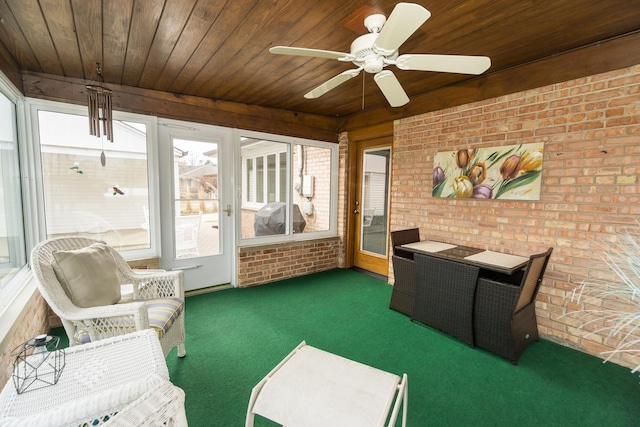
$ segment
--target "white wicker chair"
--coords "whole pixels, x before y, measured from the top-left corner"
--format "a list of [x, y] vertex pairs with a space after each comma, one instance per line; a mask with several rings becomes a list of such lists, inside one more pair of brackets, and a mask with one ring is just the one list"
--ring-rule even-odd
[[[121, 285], [131, 285], [133, 289], [133, 299], [129, 302], [110, 305], [85, 308], [77, 307], [66, 294], [55, 273], [51, 264], [52, 252], [58, 250], [70, 250], [83, 248], [101, 241], [82, 237], [61, 237], [42, 242], [35, 246], [31, 254], [31, 268], [37, 280], [39, 290], [55, 314], [59, 316], [72, 346], [86, 340], [86, 336], [93, 341], [146, 329], [153, 327], [158, 333], [165, 357], [174, 346], [178, 346], [178, 356], [182, 357], [186, 354], [184, 344], [185, 339], [184, 318], [184, 296], [183, 273], [179, 271], [144, 274], [135, 273], [120, 254], [111, 247], [111, 252], [115, 260]], [[161, 299], [174, 301], [178, 298], [182, 308], [167, 330], [160, 329], [149, 322], [149, 311], [152, 303]]]

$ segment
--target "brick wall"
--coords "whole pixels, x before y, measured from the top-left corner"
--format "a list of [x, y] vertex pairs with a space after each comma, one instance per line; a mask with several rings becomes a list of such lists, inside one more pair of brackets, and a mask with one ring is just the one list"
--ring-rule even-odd
[[340, 239], [336, 237], [323, 239], [261, 246], [257, 247], [243, 247], [238, 249], [238, 287], [245, 287], [262, 284], [330, 269], [338, 267], [338, 258], [340, 251]]
[[4, 386], [7, 381], [10, 381], [13, 370], [13, 362], [15, 358], [12, 354], [12, 351], [21, 344], [38, 335], [49, 331], [47, 315], [48, 311], [48, 306], [40, 294], [37, 291], [22, 316], [16, 323], [20, 327], [16, 327], [14, 332], [7, 339], [6, 345], [2, 349], [2, 354], [0, 360], [0, 389]]
[[[329, 230], [331, 187], [331, 149], [309, 146], [304, 147], [304, 148], [305, 155], [304, 164], [302, 165], [303, 173], [314, 177], [314, 191], [312, 197], [306, 197], [296, 191], [293, 192], [293, 202], [298, 205], [306, 222], [304, 232], [324, 231]], [[312, 202], [314, 207], [312, 215], [308, 215], [304, 214], [304, 205], [308, 200]], [[295, 165], [296, 169], [297, 172], [298, 165]]]
[[[391, 216], [391, 230], [418, 226], [423, 239], [429, 237], [449, 242], [526, 256], [553, 246], [554, 250], [536, 305], [540, 332], [544, 338], [602, 357], [600, 351], [611, 350], [616, 341], [598, 333], [589, 335], [570, 317], [560, 317], [567, 312], [567, 300], [571, 292], [583, 278], [612, 277], [602, 260], [602, 243], [623, 227], [637, 223], [640, 213], [640, 65], [603, 74], [556, 84], [484, 101], [425, 114], [396, 121], [394, 129]], [[435, 152], [518, 144], [543, 141], [544, 149], [541, 196], [538, 201], [431, 198], [433, 161]], [[611, 360], [626, 367], [640, 364], [638, 356], [625, 355]]]

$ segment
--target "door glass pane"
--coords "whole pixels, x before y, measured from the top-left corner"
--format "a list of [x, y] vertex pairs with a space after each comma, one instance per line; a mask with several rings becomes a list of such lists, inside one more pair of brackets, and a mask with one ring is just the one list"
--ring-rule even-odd
[[390, 148], [369, 150], [364, 153], [363, 167], [361, 205], [361, 237], [360, 246], [361, 250], [371, 252], [383, 256], [387, 256], [387, 224], [389, 173]]
[[[114, 143], [89, 135], [86, 116], [39, 110], [38, 115], [42, 171], [44, 191], [46, 229], [48, 238], [67, 235], [79, 235], [103, 240], [118, 250], [150, 248], [148, 211], [149, 207], [149, 189], [147, 167], [147, 130], [145, 124], [113, 120]], [[102, 152], [105, 159], [104, 166], [101, 161]]]
[[177, 259], [220, 254], [219, 213], [220, 209], [218, 195], [218, 143], [187, 140], [183, 139], [173, 139], [174, 163], [174, 196], [175, 212], [174, 219], [175, 241], [175, 255]]

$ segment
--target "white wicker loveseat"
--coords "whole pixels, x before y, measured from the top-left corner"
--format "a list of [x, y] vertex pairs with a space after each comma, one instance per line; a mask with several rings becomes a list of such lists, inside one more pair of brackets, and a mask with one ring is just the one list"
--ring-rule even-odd
[[[31, 254], [31, 268], [37, 280], [40, 292], [55, 314], [59, 316], [69, 339], [70, 345], [107, 338], [150, 328], [156, 330], [165, 357], [174, 346], [178, 346], [178, 357], [185, 356], [184, 295], [183, 275], [181, 271], [140, 274], [135, 273], [119, 253], [101, 241], [82, 237], [61, 237], [44, 241], [35, 246]], [[115, 266], [118, 285], [131, 285], [133, 289], [132, 300], [97, 306], [80, 306], [75, 303], [70, 295], [58, 278], [52, 262], [54, 254], [73, 254], [88, 249], [92, 245], [100, 247], [102, 251], [112, 254], [113, 264], [108, 256], [98, 267]]]

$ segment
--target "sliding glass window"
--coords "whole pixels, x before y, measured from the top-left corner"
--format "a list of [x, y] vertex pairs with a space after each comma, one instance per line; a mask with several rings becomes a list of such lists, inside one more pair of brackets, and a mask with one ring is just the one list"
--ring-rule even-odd
[[256, 240], [279, 241], [307, 239], [335, 234], [338, 144], [334, 144], [241, 131], [240, 141], [242, 210], [241, 219], [241, 239], [247, 243]]

